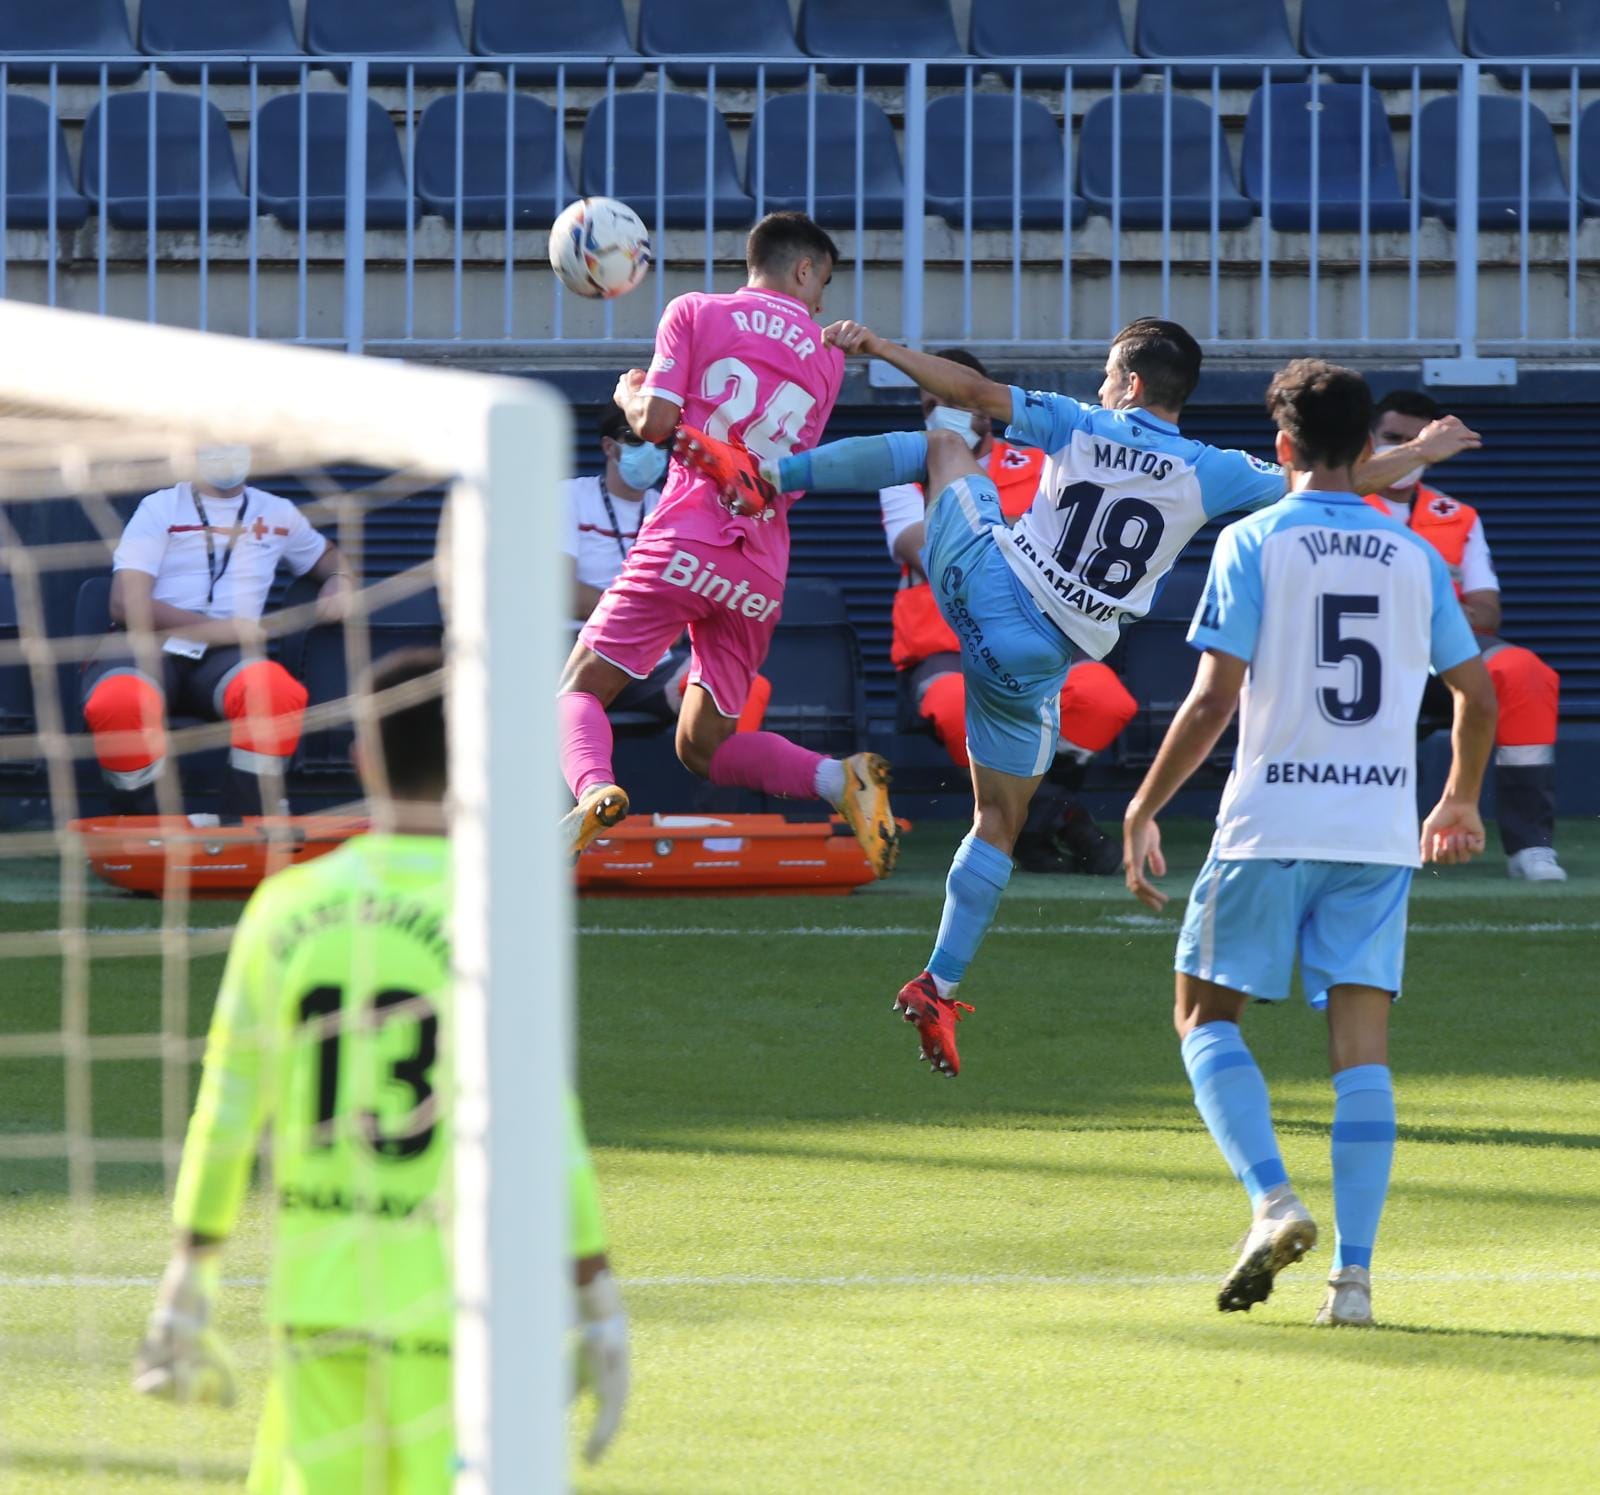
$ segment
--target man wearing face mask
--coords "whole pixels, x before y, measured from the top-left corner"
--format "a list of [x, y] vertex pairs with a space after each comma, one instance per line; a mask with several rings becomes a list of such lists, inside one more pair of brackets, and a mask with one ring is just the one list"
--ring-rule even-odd
[[[116, 813], [154, 813], [156, 784], [167, 759], [167, 710], [231, 723], [229, 771], [221, 802], [224, 820], [282, 811], [282, 775], [299, 741], [307, 691], [281, 665], [265, 657], [266, 633], [260, 621], [278, 564], [321, 580], [316, 619], [326, 624], [341, 620], [354, 582], [348, 563], [289, 500], [247, 485], [252, 452], [246, 446], [218, 446], [197, 452], [195, 478], [146, 496], [134, 511], [114, 554], [110, 603], [112, 633], [83, 671], [83, 709]], [[159, 678], [147, 672], [126, 639], [129, 633], [155, 634], [160, 648]]]
[[[1072, 664], [1060, 697], [1061, 718], [1055, 760], [1033, 800], [1013, 854], [1017, 865], [1028, 871], [1113, 875], [1121, 865], [1120, 847], [1100, 830], [1085, 806], [1070, 792], [1082, 785], [1092, 756], [1110, 746], [1137, 710], [1137, 703], [1111, 668], [1098, 661], [1084, 659]], [[883, 488], [879, 497], [889, 554], [903, 569], [893, 608], [892, 663], [905, 678], [919, 717], [927, 722], [958, 768], [968, 768], [965, 683], [961, 666], [961, 644], [942, 616], [922, 568], [926, 497], [922, 485], [910, 483]], [[996, 437], [989, 416], [954, 409], [923, 391], [920, 401], [927, 430], [951, 430], [967, 445], [997, 487], [1003, 519], [1012, 524], [1032, 507], [1044, 466], [1043, 452]], [[974, 354], [956, 347], [936, 355], [988, 377], [988, 371]]]
[[572, 563], [572, 617], [578, 624], [588, 619], [603, 592], [620, 572], [641, 527], [660, 501], [659, 483], [668, 465], [666, 449], [644, 442], [632, 432], [622, 411], [613, 404], [603, 410], [598, 428], [605, 465], [602, 473], [569, 479], [564, 488], [567, 523], [564, 548]]
[[[1482, 649], [1499, 704], [1495, 757], [1499, 828], [1510, 878], [1537, 881], [1566, 880], [1553, 847], [1555, 820], [1555, 751], [1559, 710], [1559, 675], [1540, 657], [1499, 637], [1501, 622], [1500, 588], [1481, 518], [1472, 507], [1421, 483], [1427, 465], [1418, 465], [1366, 499], [1369, 503], [1405, 523], [1440, 552], [1449, 570], [1461, 605]], [[1373, 430], [1374, 456], [1384, 455], [1411, 441], [1443, 412], [1425, 392], [1399, 390], [1388, 395], [1376, 405]], [[1423, 697], [1422, 722], [1446, 727], [1451, 717], [1447, 694], [1437, 680], [1431, 680]]]

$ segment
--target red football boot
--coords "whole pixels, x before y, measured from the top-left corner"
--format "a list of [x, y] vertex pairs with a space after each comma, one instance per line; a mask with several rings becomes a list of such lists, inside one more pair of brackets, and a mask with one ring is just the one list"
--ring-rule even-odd
[[718, 489], [723, 502], [733, 514], [744, 517], [771, 518], [776, 509], [778, 490], [760, 475], [755, 459], [742, 447], [713, 438], [694, 428], [680, 424], [674, 437], [673, 454], [687, 466], [711, 479]]
[[956, 1027], [966, 1014], [975, 1010], [970, 1004], [940, 996], [931, 974], [925, 971], [902, 988], [893, 1005], [893, 1010], [902, 1013], [905, 1020], [917, 1026], [921, 1045], [921, 1059], [929, 1063], [935, 1073], [954, 1078], [960, 1073], [960, 1062], [955, 1036]]

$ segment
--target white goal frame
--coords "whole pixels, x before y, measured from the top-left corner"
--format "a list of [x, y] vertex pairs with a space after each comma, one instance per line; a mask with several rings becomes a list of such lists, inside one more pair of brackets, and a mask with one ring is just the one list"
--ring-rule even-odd
[[[566, 1335], [572, 1314], [564, 1092], [570, 1081], [572, 980], [570, 875], [558, 846], [559, 780], [552, 709], [564, 635], [559, 547], [552, 542], [558, 484], [568, 473], [571, 421], [564, 400], [535, 382], [294, 348], [0, 301], [0, 412], [110, 423], [180, 450], [209, 442], [244, 443], [306, 463], [356, 462], [453, 478], [447, 583], [452, 843], [455, 871], [454, 947], [457, 1078], [455, 1197], [457, 1490], [463, 1495], [545, 1495], [568, 1485]], [[69, 460], [61, 465], [63, 491], [74, 491]]]

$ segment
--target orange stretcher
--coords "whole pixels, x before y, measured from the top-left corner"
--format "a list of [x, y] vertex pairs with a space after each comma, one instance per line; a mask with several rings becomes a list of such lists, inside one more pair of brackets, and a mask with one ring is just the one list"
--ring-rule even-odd
[[791, 822], [776, 814], [736, 814], [732, 815], [660, 815], [631, 819], [581, 853], [576, 863], [578, 891], [587, 896], [782, 895], [841, 894], [874, 880], [874, 874], [856, 840], [842, 820]]
[[179, 880], [187, 882], [188, 896], [199, 899], [244, 899], [273, 871], [322, 856], [369, 827], [364, 817], [312, 816], [247, 818], [241, 825], [195, 828], [185, 816], [110, 816], [74, 820], [67, 828], [81, 835], [91, 869], [106, 882], [134, 893], [161, 897]]
[[[791, 822], [778, 814], [658, 815], [631, 819], [576, 858], [577, 891], [589, 896], [777, 895], [842, 894], [875, 879], [864, 854], [842, 820]], [[136, 893], [160, 898], [181, 879], [193, 899], [244, 899], [273, 871], [327, 854], [369, 826], [363, 817], [313, 816], [248, 818], [242, 825], [196, 828], [183, 816], [113, 816], [74, 820], [68, 828], [81, 835], [91, 869], [108, 884]]]

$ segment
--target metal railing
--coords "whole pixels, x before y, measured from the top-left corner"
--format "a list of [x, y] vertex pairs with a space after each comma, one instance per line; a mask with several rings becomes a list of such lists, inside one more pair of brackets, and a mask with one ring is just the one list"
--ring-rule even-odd
[[[1582, 68], [1569, 59], [1463, 60], [1363, 58], [1269, 62], [1237, 57], [1123, 62], [1038, 59], [802, 61], [728, 57], [646, 58], [643, 82], [619, 87], [617, 58], [182, 58], [197, 82], [176, 85], [150, 57], [0, 59], [0, 96], [30, 96], [45, 112], [0, 111], [0, 294], [300, 342], [399, 351], [566, 353], [603, 343], [618, 355], [646, 345], [671, 293], [738, 282], [745, 226], [776, 202], [812, 210], [842, 239], [841, 291], [829, 307], [917, 343], [952, 341], [1025, 353], [1091, 357], [1130, 315], [1175, 315], [1219, 351], [1390, 351], [1449, 359], [1439, 372], [1482, 383], [1507, 373], [1486, 356], [1585, 354], [1600, 331], [1589, 242], [1600, 232], [1600, 161], [1584, 172]], [[641, 294], [596, 306], [562, 292], [545, 262], [544, 232], [571, 193], [599, 191], [630, 199], [653, 232], [659, 271]], [[467, 213], [490, 141], [469, 134], [466, 101], [504, 99], [502, 213]], [[342, 99], [344, 174], [331, 208], [308, 102], [331, 92]], [[423, 133], [448, 140], [445, 196], [418, 180]], [[540, 161], [519, 160], [522, 98], [547, 111]], [[265, 139], [262, 114], [280, 95], [299, 100], [287, 164], [281, 130]], [[1424, 149], [1452, 106], [1456, 122], [1454, 176]], [[195, 101], [192, 141], [168, 126], [160, 100], [174, 92]], [[390, 173], [384, 225], [368, 214], [368, 167]], [[778, 131], [769, 107], [784, 96], [805, 98], [802, 127]], [[881, 114], [893, 131], [887, 182], [901, 197], [886, 220], [882, 159]], [[142, 164], [112, 137], [112, 111], [143, 140]], [[691, 93], [670, 83], [669, 67], [704, 69]], [[1489, 154], [1481, 152], [1479, 100], [1493, 111]], [[619, 138], [619, 108], [646, 121], [635, 137]], [[368, 161], [369, 103], [382, 112]], [[1204, 180], [1190, 179], [1201, 129]]]

